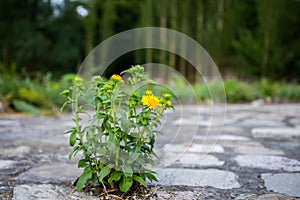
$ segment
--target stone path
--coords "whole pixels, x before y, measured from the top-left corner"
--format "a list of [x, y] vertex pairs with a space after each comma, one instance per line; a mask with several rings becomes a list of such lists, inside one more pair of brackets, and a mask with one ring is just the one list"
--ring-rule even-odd
[[[171, 112], [167, 114], [162, 127], [163, 135], [158, 136], [156, 150], [161, 160], [157, 160], [158, 183], [151, 183], [150, 187], [157, 195], [151, 199], [232, 199], [239, 200], [258, 199], [262, 200], [273, 199], [300, 199], [300, 104], [283, 104], [279, 105], [227, 105], [227, 113], [224, 124], [219, 116], [212, 116], [212, 107], [206, 106], [186, 106], [176, 109], [175, 113]], [[72, 185], [81, 171], [76, 168], [76, 160], [69, 160], [68, 155], [71, 150], [68, 146], [68, 136], [62, 133], [72, 125], [71, 115], [63, 115], [58, 118], [50, 117], [37, 117], [5, 116], [0, 118], [0, 199], [24, 200], [29, 199], [98, 199], [82, 192], [74, 192]]]

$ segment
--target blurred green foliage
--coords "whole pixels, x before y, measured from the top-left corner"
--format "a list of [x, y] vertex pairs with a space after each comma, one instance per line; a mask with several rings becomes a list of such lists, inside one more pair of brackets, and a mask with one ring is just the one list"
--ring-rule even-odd
[[300, 100], [300, 88], [299, 84], [295, 83], [282, 83], [279, 85], [279, 89], [276, 91], [275, 92], [275, 96], [279, 98], [281, 101], [288, 102], [299, 102]]
[[[226, 101], [229, 103], [241, 103], [250, 102], [255, 100], [260, 99], [268, 103], [298, 102], [300, 102], [300, 85], [297, 83], [289, 83], [274, 81], [267, 79], [258, 80], [250, 82], [238, 80], [236, 78], [232, 78], [224, 81], [224, 85], [226, 97]], [[219, 91], [222, 84], [215, 81], [213, 81], [206, 84], [196, 84], [194, 87], [196, 94], [197, 99], [201, 102], [204, 103], [212, 100], [208, 87], [212, 90]]]
[[225, 91], [227, 99], [228, 102], [231, 103], [241, 102], [245, 102], [253, 100], [253, 94], [252, 96], [253, 90], [253, 88], [248, 84], [244, 82], [238, 81], [238, 80], [234, 78], [226, 81], [225, 82]]
[[62, 90], [69, 87], [73, 80], [76, 74], [67, 74], [63, 76], [58, 80], [52, 80], [52, 74], [48, 73], [44, 75], [41, 74], [35, 78], [31, 78], [25, 75], [19, 74], [14, 71], [7, 72], [0, 67], [0, 101], [4, 106], [6, 110], [12, 108], [17, 111], [30, 113], [33, 114], [41, 114], [45, 113], [54, 114], [65, 100], [59, 94]]
[[[191, 0], [184, 1], [174, 0], [164, 0], [160, 1], [150, 0], [65, 0], [61, 1], [47, 0], [0, 0], [0, 62], [6, 68], [10, 68], [14, 63], [19, 73], [25, 67], [30, 76], [36, 75], [40, 72], [45, 73], [49, 71], [56, 76], [66, 73], [74, 73], [86, 55], [96, 46], [104, 40], [113, 35], [132, 28], [153, 26], [169, 28], [186, 34], [197, 41], [206, 49], [225, 76], [228, 73], [251, 80], [259, 77], [275, 80], [299, 81], [300, 73], [300, 17], [300, 1], [296, 0]], [[171, 66], [181, 73], [190, 81], [194, 82], [195, 71], [189, 63], [177, 56], [162, 51], [148, 49], [143, 51], [137, 51], [112, 64], [114, 69], [121, 72], [120, 65], [129, 66], [135, 63], [161, 63]], [[179, 42], [162, 36], [161, 41], [173, 48], [180, 48], [185, 55], [191, 53], [188, 48], [183, 48]]]
[[[240, 80], [234, 77], [226, 80], [222, 82], [216, 80], [190, 85], [183, 79], [179, 77], [174, 77], [168, 85], [169, 87], [157, 85], [152, 87], [148, 85], [146, 87], [151, 89], [155, 94], [160, 95], [164, 93], [170, 93], [174, 98], [174, 104], [191, 104], [196, 103], [205, 104], [213, 101], [216, 103], [225, 103], [224, 99], [221, 98], [223, 93], [225, 93], [227, 103], [248, 103], [260, 99], [267, 103], [300, 102], [300, 85], [297, 83], [290, 83], [279, 81], [273, 81], [269, 79], [259, 79], [251, 81], [252, 82]], [[214, 93], [215, 97], [211, 98]]]

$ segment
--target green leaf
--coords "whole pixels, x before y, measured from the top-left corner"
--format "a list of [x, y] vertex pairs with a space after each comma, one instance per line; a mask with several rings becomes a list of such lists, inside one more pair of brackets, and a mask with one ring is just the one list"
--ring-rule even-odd
[[147, 187], [147, 185], [145, 181], [142, 177], [135, 175], [133, 175], [133, 179], [142, 185], [142, 186]]
[[81, 190], [86, 183], [90, 177], [92, 173], [92, 172], [91, 170], [87, 170], [83, 172], [79, 178], [76, 185], [76, 191], [77, 191]]
[[86, 159], [82, 159], [78, 161], [78, 168], [84, 168], [86, 163]]
[[122, 176], [122, 178], [119, 184], [120, 190], [123, 192], [127, 192], [129, 190], [133, 183], [133, 179], [130, 177]]
[[122, 171], [126, 177], [132, 177], [133, 173], [131, 166], [126, 163], [124, 163], [124, 165], [122, 167]]
[[120, 111], [121, 117], [121, 126], [124, 131], [124, 132], [128, 132], [129, 125], [128, 120], [126, 114], [126, 112], [124, 111]]
[[67, 101], [65, 102], [64, 102], [60, 109], [61, 113], [62, 112], [64, 108], [68, 105], [72, 104], [72, 101]]
[[142, 152], [152, 152], [152, 150], [145, 144], [141, 146], [143, 147], [141, 148]]
[[72, 129], [65, 131], [64, 134], [66, 134], [71, 133], [74, 129], [73, 127]]
[[114, 154], [116, 154], [118, 150], [118, 148], [116, 140], [113, 133], [111, 132], [110, 131], [107, 143], [108, 147], [109, 150]]
[[156, 163], [152, 160], [154, 159], [152, 159], [149, 157], [150, 158], [145, 158], [145, 161], [146, 163], [151, 165], [152, 166], [156, 165], [154, 164]]
[[150, 181], [154, 181], [153, 180], [157, 182], [158, 182], [157, 178], [155, 177], [156, 176], [151, 173], [147, 173], [146, 176]]
[[86, 138], [92, 139], [90, 140], [94, 139], [95, 135], [94, 130], [89, 129], [87, 132], [88, 134], [87, 135], [88, 137]]
[[73, 151], [69, 154], [69, 158], [70, 160], [72, 156], [76, 156], [76, 155], [78, 152], [79, 151], [85, 148], [83, 147], [85, 146], [78, 146], [74, 147]]
[[101, 155], [105, 155], [106, 153], [106, 149], [104, 147], [102, 148], [97, 149], [97, 152]]
[[116, 171], [111, 174], [109, 180], [108, 178], [108, 183], [111, 184], [113, 180], [114, 181], [119, 181], [121, 177], [122, 173], [121, 171]]
[[77, 138], [77, 134], [76, 136], [77, 131], [74, 129], [71, 133], [69, 140], [69, 142], [70, 146], [74, 146], [75, 143]]
[[98, 181], [97, 174], [95, 173], [93, 173], [91, 179], [89, 179], [93, 182], [94, 186], [98, 183]]
[[133, 163], [136, 159], [137, 161], [138, 156], [139, 158], [140, 153], [129, 152], [129, 157], [127, 161], [129, 163]]
[[101, 181], [110, 173], [112, 166], [110, 165], [106, 165], [108, 166], [103, 167], [100, 172], [99, 175], [99, 181]]

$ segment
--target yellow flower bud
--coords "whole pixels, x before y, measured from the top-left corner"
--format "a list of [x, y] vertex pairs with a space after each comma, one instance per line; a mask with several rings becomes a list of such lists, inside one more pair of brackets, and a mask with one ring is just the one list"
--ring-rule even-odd
[[171, 106], [172, 104], [173, 103], [169, 100], [165, 103], [167, 103], [167, 105]]
[[120, 75], [115, 74], [111, 76], [111, 79], [117, 82], [120, 81], [122, 81], [122, 79]]
[[146, 95], [153, 95], [153, 92], [150, 90], [146, 90], [145, 94], [146, 92]]
[[172, 97], [171, 94], [166, 93], [162, 95], [166, 98], [167, 98], [167, 99]]
[[75, 76], [74, 80], [76, 85], [77, 86], [83, 85], [82, 84], [83, 79], [78, 76]]
[[75, 76], [75, 81], [82, 81], [82, 78], [78, 77], [80, 76]]

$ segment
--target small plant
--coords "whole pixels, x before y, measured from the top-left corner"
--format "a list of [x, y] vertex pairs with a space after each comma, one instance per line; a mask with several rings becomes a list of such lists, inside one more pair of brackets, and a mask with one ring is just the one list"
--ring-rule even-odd
[[[147, 83], [155, 84], [152, 80], [147, 79], [144, 74], [144, 68], [138, 64], [120, 74], [128, 73], [130, 76], [125, 82], [120, 75], [113, 75], [108, 81], [99, 76], [94, 77], [92, 81], [86, 82], [79, 77], [75, 78], [73, 86], [68, 90], [61, 92], [68, 98], [62, 108], [67, 105], [72, 104], [74, 111], [73, 120], [76, 126], [65, 132], [70, 134], [69, 141], [70, 146], [74, 147], [69, 157], [74, 157], [78, 152], [82, 152], [82, 157], [78, 162], [78, 167], [84, 169], [76, 184], [76, 190], [81, 190], [89, 181], [96, 186], [101, 186], [105, 191], [108, 188], [118, 188], [123, 192], [127, 192], [134, 183], [138, 183], [146, 188], [146, 179], [157, 181], [155, 175], [155, 171], [149, 169], [150, 165], [154, 165], [153, 157], [155, 156], [153, 149], [155, 141], [155, 137], [159, 132], [157, 128], [165, 110], [172, 107], [171, 94], [164, 94], [160, 96], [155, 96], [151, 90], [143, 90], [138, 86], [149, 84]], [[82, 115], [88, 116], [88, 122], [84, 124]], [[80, 102], [84, 99], [84, 103]]]

